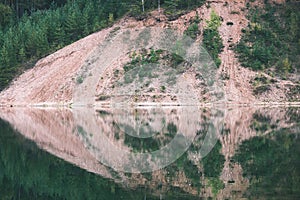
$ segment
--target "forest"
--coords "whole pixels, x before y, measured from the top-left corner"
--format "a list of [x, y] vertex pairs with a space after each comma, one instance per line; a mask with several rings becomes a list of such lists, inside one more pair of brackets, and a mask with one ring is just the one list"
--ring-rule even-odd
[[25, 70], [34, 66], [35, 62], [39, 59], [54, 52], [59, 49], [71, 43], [92, 33], [112, 25], [114, 21], [120, 18], [126, 14], [134, 16], [142, 15], [143, 9], [146, 11], [158, 8], [158, 5], [165, 8], [167, 12], [175, 14], [180, 13], [184, 10], [188, 10], [204, 4], [205, 0], [189, 0], [185, 1], [177, 0], [147, 0], [143, 1], [139, 0], [66, 0], [61, 1], [57, 0], [32, 0], [28, 1], [22, 0], [0, 0], [0, 91], [7, 87], [14, 77], [20, 74]]

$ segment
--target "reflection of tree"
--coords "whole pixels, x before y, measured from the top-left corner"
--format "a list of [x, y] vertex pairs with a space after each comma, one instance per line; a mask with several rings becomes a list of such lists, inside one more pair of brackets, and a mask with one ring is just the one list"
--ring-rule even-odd
[[287, 116], [286, 114], [287, 121], [291, 123], [295, 123], [299, 125], [300, 123], [300, 112], [299, 108], [289, 108], [287, 111]]
[[[162, 147], [170, 142], [174, 137], [177, 133], [177, 126], [173, 123], [168, 123], [167, 128], [167, 132], [161, 132], [163, 133], [156, 132], [156, 134], [153, 134], [154, 132], [150, 126], [148, 132], [151, 132], [152, 137], [144, 138], [135, 137], [128, 134], [127, 135], [128, 131], [133, 132], [135, 132], [134, 128], [128, 125], [124, 125], [125, 135], [124, 143], [129, 146], [134, 150], [132, 151], [143, 152], [150, 152], [158, 150]], [[141, 129], [139, 132], [143, 133], [144, 129], [140, 128]], [[122, 127], [122, 124], [118, 126]]]
[[296, 199], [300, 197], [300, 139], [294, 135], [289, 134], [291, 130], [287, 129], [282, 129], [282, 130], [274, 132], [267, 136], [261, 137], [255, 137], [242, 143], [237, 154], [236, 153], [235, 159], [242, 165], [245, 176], [250, 177], [251, 185], [248, 191], [251, 197], [260, 198], [268, 198], [276, 194], [280, 200], [283, 196], [286, 199]]
[[202, 162], [204, 168], [204, 172], [207, 177], [219, 177], [223, 168], [224, 163], [225, 159], [224, 160], [224, 155], [221, 154], [220, 151], [222, 147], [221, 143], [219, 142], [217, 142], [217, 143], [210, 153], [205, 157], [203, 158], [201, 162]]
[[204, 170], [204, 175], [208, 178], [208, 182], [210, 186], [212, 189], [213, 194], [216, 195], [219, 191], [220, 190], [224, 188], [224, 184], [219, 178], [223, 169], [225, 160], [224, 155], [221, 154], [221, 150], [222, 146], [220, 142], [218, 141], [210, 153], [205, 157], [201, 160]]
[[202, 184], [200, 179], [202, 172], [198, 169], [197, 165], [190, 160], [188, 156], [188, 152], [186, 152], [178, 159], [173, 163], [167, 167], [166, 168], [165, 170], [168, 172], [167, 177], [168, 180], [172, 182], [176, 181], [180, 173], [183, 173], [184, 175], [187, 179], [187, 184], [192, 188], [196, 188], [198, 191], [198, 193], [200, 189]]
[[125, 134], [125, 138], [124, 143], [129, 146], [134, 150], [132, 151], [141, 152], [149, 152], [153, 151], [158, 150], [160, 146], [159, 141], [156, 140], [152, 138], [139, 138], [131, 136], [127, 134]]

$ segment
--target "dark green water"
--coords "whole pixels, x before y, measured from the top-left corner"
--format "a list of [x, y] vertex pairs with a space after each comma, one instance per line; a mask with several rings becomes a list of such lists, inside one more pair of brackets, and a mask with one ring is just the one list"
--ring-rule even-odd
[[[85, 158], [78, 157], [79, 160], [76, 164], [77, 154], [67, 151], [56, 155], [51, 148], [56, 149], [55, 142], [49, 140], [50, 145], [46, 145], [47, 139], [43, 140], [39, 139], [37, 130], [43, 131], [47, 129], [47, 135], [61, 127], [72, 128], [73, 137], [78, 138], [87, 150], [96, 157], [94, 139], [83, 124], [76, 121], [76, 112], [61, 110], [2, 110], [0, 124], [0, 199], [127, 199], [198, 199], [202, 198], [233, 199], [241, 198], [252, 199], [300, 199], [300, 108], [250, 109], [242, 108], [231, 110], [221, 111], [214, 115], [208, 110], [201, 110], [201, 126], [188, 150], [174, 162], [160, 170], [139, 174], [124, 173], [105, 166], [110, 175], [89, 172], [93, 167], [88, 164], [78, 167], [78, 163], [83, 162]], [[123, 145], [128, 147], [137, 152], [148, 152], [160, 148], [170, 142], [176, 132], [183, 126], [180, 122], [180, 113], [173, 111], [178, 118], [171, 123], [169, 119], [165, 119], [166, 125], [164, 135], [168, 136], [161, 139], [159, 134], [150, 138], [138, 138], [128, 134], [123, 134], [112, 128], [114, 141], [122, 141]], [[217, 133], [217, 141], [210, 153], [202, 159], [196, 159], [207, 130], [210, 122], [212, 124], [217, 115], [223, 117], [224, 123], [221, 131]], [[94, 113], [98, 122], [102, 121], [109, 123], [109, 117], [123, 114], [104, 111], [98, 111]], [[147, 112], [137, 112], [136, 119], [142, 115], [147, 119], [160, 114], [151, 115]], [[68, 135], [68, 131], [62, 130], [62, 135]], [[129, 126], [133, 122], [126, 124], [133, 130], [135, 126]], [[67, 140], [62, 142], [67, 145]], [[34, 135], [30, 140], [30, 134]], [[68, 162], [64, 158], [69, 157]], [[34, 125], [32, 120], [37, 121]], [[69, 139], [70, 143], [74, 142]], [[45, 134], [41, 137], [45, 138]]]

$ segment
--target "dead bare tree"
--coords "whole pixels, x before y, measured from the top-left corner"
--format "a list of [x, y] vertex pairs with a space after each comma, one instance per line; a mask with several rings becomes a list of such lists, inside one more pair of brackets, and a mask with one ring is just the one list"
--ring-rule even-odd
[[160, 14], [160, 0], [158, 0], [158, 11]]

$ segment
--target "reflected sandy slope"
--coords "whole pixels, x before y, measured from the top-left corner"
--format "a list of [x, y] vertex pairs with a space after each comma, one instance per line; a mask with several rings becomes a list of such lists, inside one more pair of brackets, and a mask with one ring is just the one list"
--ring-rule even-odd
[[[240, 144], [244, 141], [256, 136], [268, 134], [272, 130], [300, 125], [292, 118], [299, 109], [281, 108], [260, 108], [246, 107], [231, 109], [217, 110], [206, 108], [189, 107], [165, 108], [147, 107], [135, 109], [110, 109], [78, 108], [74, 109], [8, 108], [1, 108], [0, 117], [8, 122], [25, 137], [33, 141], [41, 148], [52, 154], [89, 171], [111, 179], [133, 188], [147, 185], [153, 193], [159, 194], [168, 191], [170, 187], [178, 187], [186, 192], [204, 197], [216, 197], [220, 199], [232, 197], [241, 198], [249, 185], [249, 180], [242, 176], [243, 170], [240, 165], [231, 161]], [[205, 167], [200, 159], [210, 152], [218, 141], [221, 145], [220, 153], [224, 156], [221, 173], [216, 175], [223, 185], [216, 193], [204, 171]], [[177, 159], [182, 160], [183, 156], [187, 159], [186, 163], [193, 166], [199, 175], [190, 176], [189, 166], [178, 167], [176, 172], [172, 173], [172, 167], [179, 165]], [[269, 126], [263, 127], [266, 120]], [[162, 185], [158, 190], [157, 185]], [[148, 172], [142, 174], [138, 172]]]

